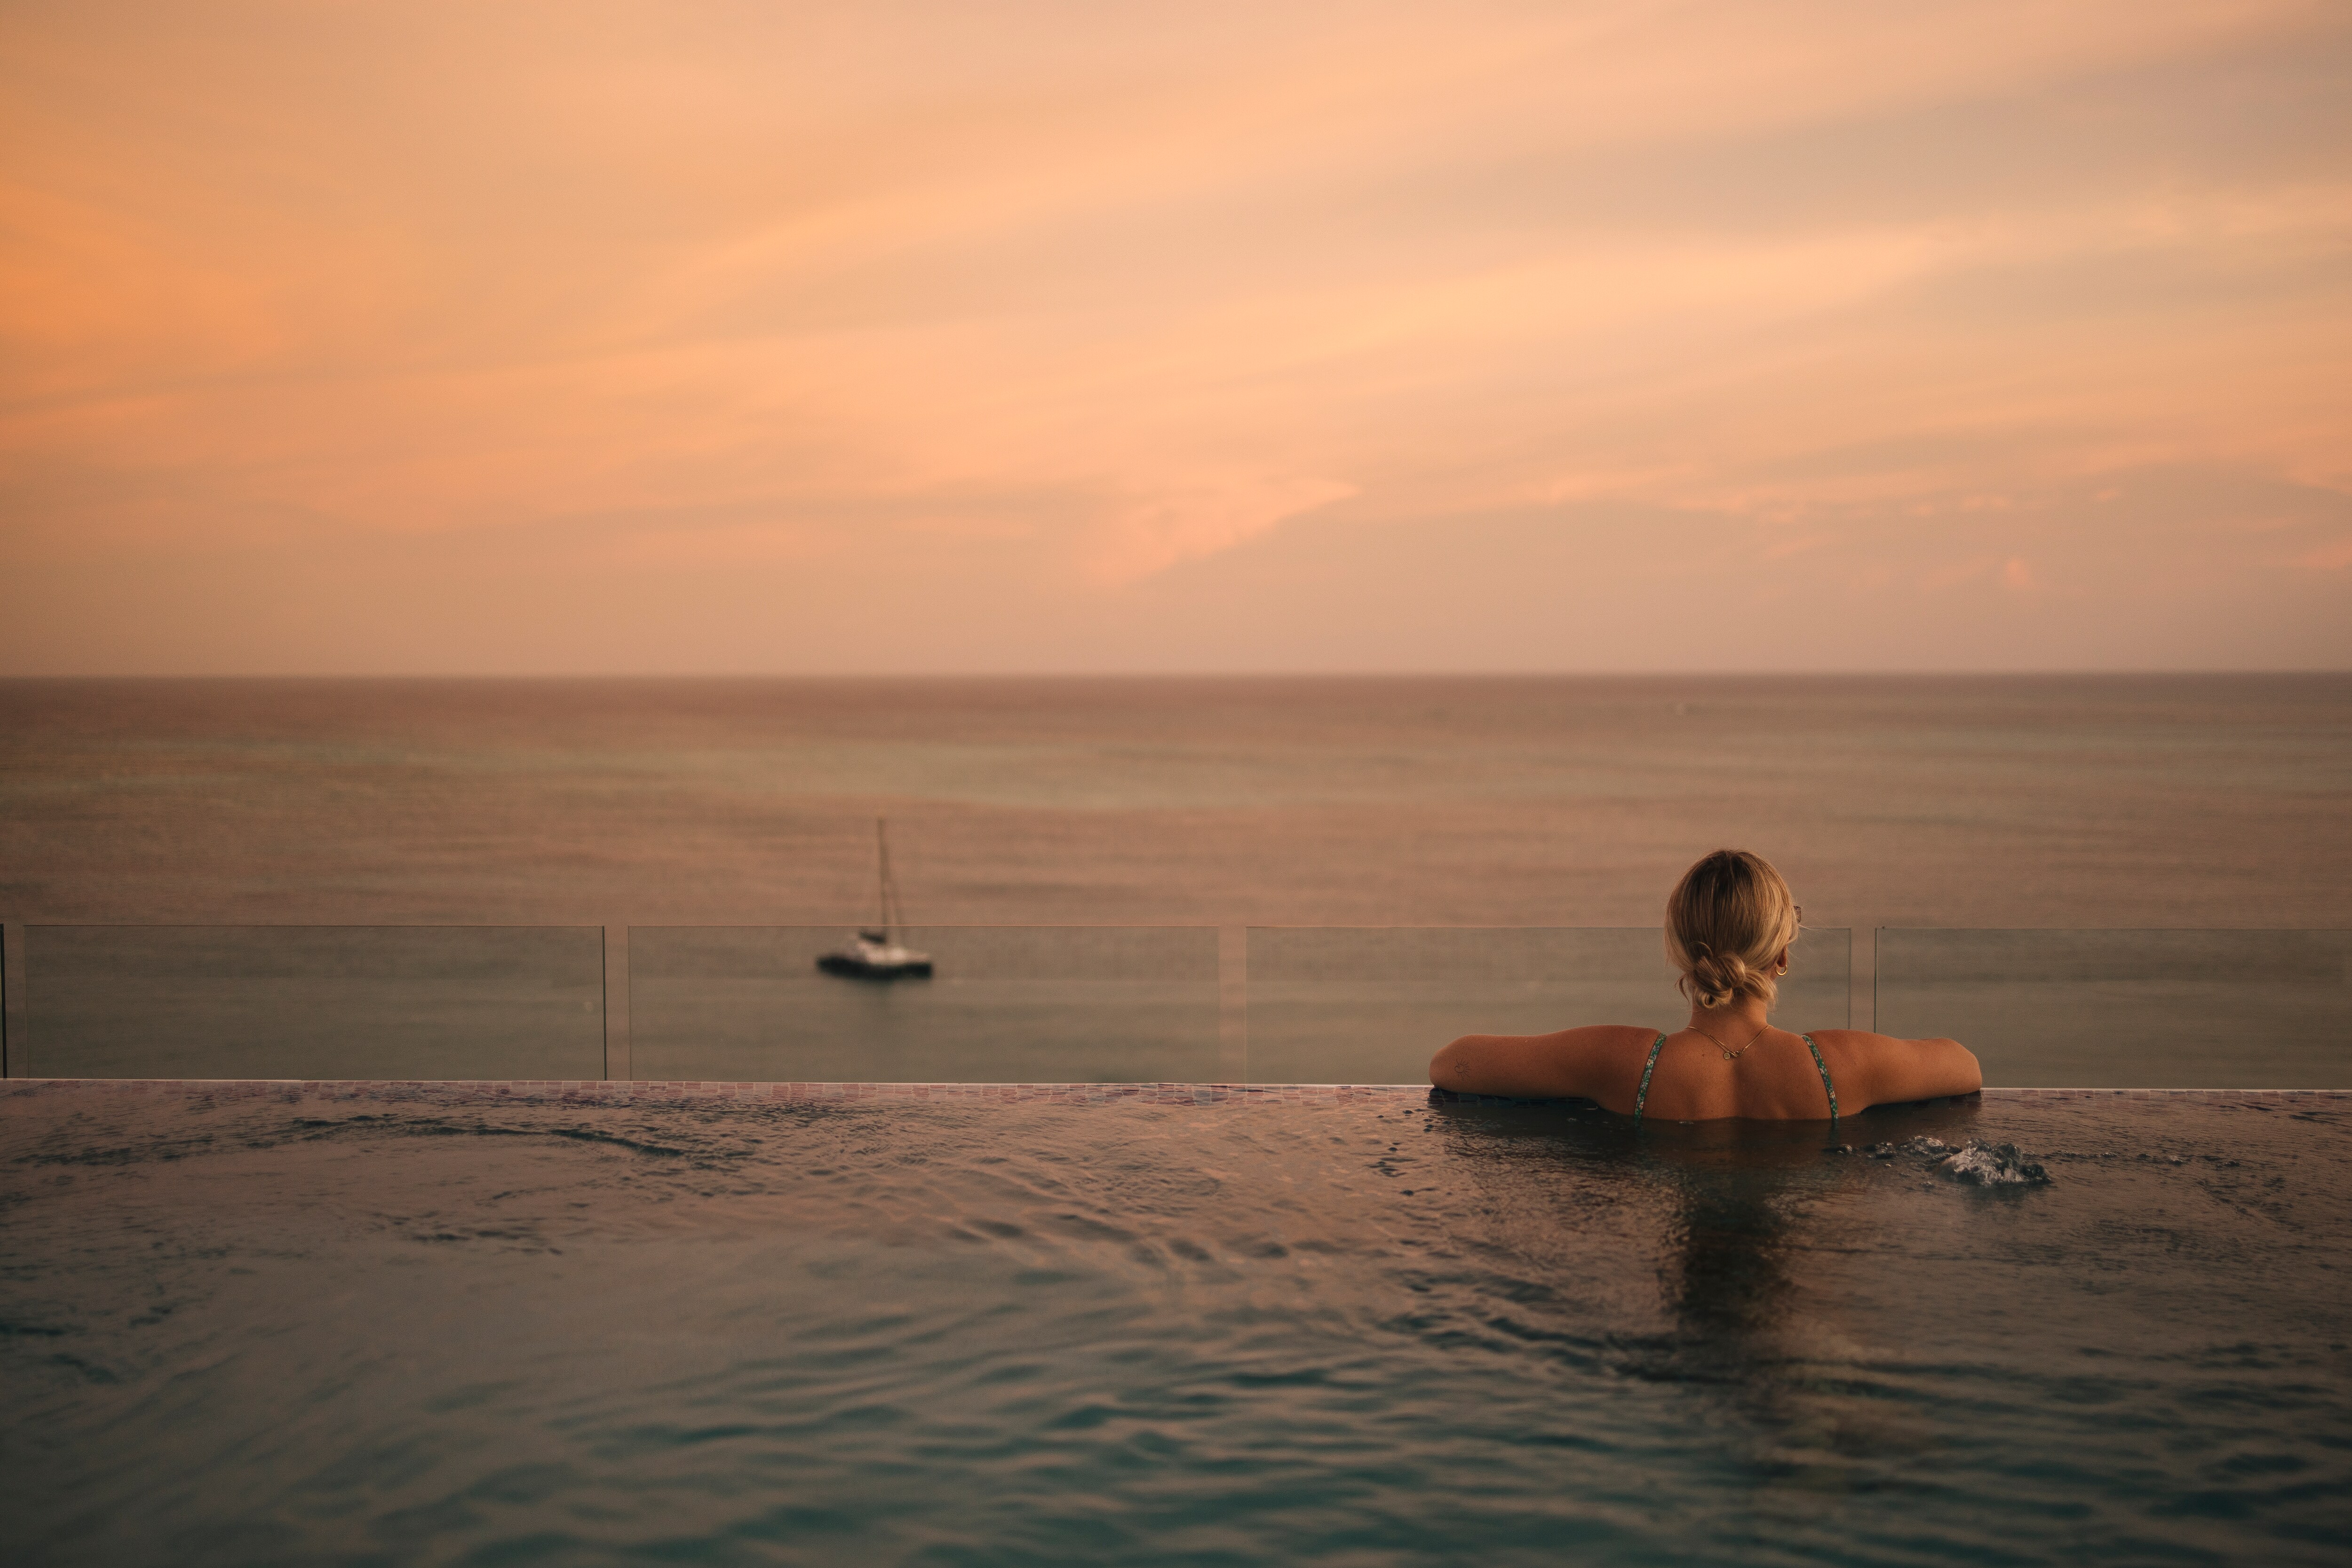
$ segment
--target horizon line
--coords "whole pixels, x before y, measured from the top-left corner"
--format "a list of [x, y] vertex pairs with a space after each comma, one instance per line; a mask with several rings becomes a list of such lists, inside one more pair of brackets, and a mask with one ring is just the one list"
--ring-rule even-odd
[[2113, 679], [2211, 677], [2339, 677], [2352, 675], [2352, 666], [2052, 666], [2001, 669], [1929, 667], [1886, 669], [1811, 668], [1769, 670], [1688, 667], [1642, 669], [1184, 669], [1083, 671], [1048, 669], [862, 671], [704, 670], [700, 671], [268, 671], [0, 673], [0, 684], [242, 681], [257, 682], [715, 682], [740, 681], [854, 682], [1122, 681], [1627, 680], [1710, 679], [1725, 680]]

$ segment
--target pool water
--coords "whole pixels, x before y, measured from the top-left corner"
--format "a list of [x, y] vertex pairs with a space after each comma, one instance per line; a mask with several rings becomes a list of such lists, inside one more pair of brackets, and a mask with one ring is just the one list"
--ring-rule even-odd
[[[469, 1089], [245, 1093], [12, 1082], [0, 1097], [0, 1372], [7, 1388], [0, 1498], [16, 1563], [2341, 1563], [2352, 1529], [2352, 1098], [1993, 1096], [1852, 1117], [1827, 1149], [1820, 1127], [1626, 1125], [1587, 1106], [1439, 1103], [1409, 1092], [1109, 1100], [530, 1102]], [[2014, 1145], [2049, 1180], [1975, 1185], [1925, 1141]]]

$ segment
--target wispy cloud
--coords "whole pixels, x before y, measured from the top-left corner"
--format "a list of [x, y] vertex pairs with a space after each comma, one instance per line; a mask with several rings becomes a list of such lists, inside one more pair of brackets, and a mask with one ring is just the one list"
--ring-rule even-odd
[[[1281, 6], [401, 7], [236, 4], [182, 14], [89, 2], [15, 5], [0, 22], [0, 466], [21, 591], [80, 612], [13, 616], [0, 654], [28, 668], [118, 664], [107, 585], [224, 550], [327, 577], [382, 549], [438, 550], [526, 595], [569, 538], [572, 604], [609, 622], [662, 573], [670, 622], [636, 615], [628, 661], [795, 666], [835, 658], [808, 617], [761, 616], [714, 642], [707, 621], [747, 574], [788, 597], [822, 578], [935, 664], [1127, 664], [1154, 645], [1139, 589], [1307, 528], [1450, 530], [1513, 508], [1716, 519], [1714, 549], [1959, 615], [1995, 614], [1956, 586], [2084, 583], [2083, 637], [2126, 625], [2157, 583], [2326, 558], [2297, 501], [2282, 538], [2256, 546], [2221, 512], [2149, 528], [2132, 495], [2186, 471], [2251, 496], [2352, 496], [2352, 20], [2329, 5], [1831, 3]], [[217, 663], [216, 614], [144, 612], [137, 646]], [[961, 596], [915, 609], [901, 580], [856, 563], [912, 553], [955, 563]], [[1677, 549], [1637, 528], [1606, 554], [1625, 582], [1672, 580]], [[1575, 665], [1606, 652], [1530, 611], [1519, 659]], [[362, 662], [457, 658], [445, 628], [369, 645]], [[1858, 622], [1848, 643], [1804, 657], [1867, 665], [1907, 645]], [[2352, 637], [2292, 623], [2294, 658], [2352, 656]], [[2284, 659], [2219, 641], [2176, 660]], [[342, 656], [313, 638], [269, 655], [289, 665]], [[559, 631], [533, 659], [561, 668], [585, 656]], [[2105, 552], [2131, 569], [2049, 574]]]

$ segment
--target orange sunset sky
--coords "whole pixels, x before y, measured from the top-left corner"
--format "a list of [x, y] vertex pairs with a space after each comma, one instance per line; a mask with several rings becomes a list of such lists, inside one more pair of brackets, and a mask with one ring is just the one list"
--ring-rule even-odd
[[2337, 668], [2352, 665], [2352, 6], [2060, 0], [1471, 4], [278, 4], [9, 0], [0, 33], [0, 673]]

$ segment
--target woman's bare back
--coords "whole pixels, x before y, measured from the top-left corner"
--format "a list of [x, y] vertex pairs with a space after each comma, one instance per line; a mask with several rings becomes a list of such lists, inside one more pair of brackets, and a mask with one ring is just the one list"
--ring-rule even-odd
[[1712, 1030], [1661, 1030], [1630, 1026], [1591, 1026], [1532, 1036], [1465, 1036], [1440, 1051], [1430, 1065], [1431, 1082], [1448, 1091], [1519, 1098], [1587, 1098], [1620, 1113], [1633, 1114], [1639, 1098], [1644, 1116], [1680, 1121], [1728, 1119], [1828, 1120], [1832, 1088], [1838, 1112], [1850, 1115], [1869, 1106], [1976, 1092], [1982, 1084], [1975, 1057], [1951, 1039], [1905, 1040], [1853, 1030], [1815, 1030], [1808, 1037], [1761, 1025], [1732, 1035], [1741, 1044], [1730, 1051]]

